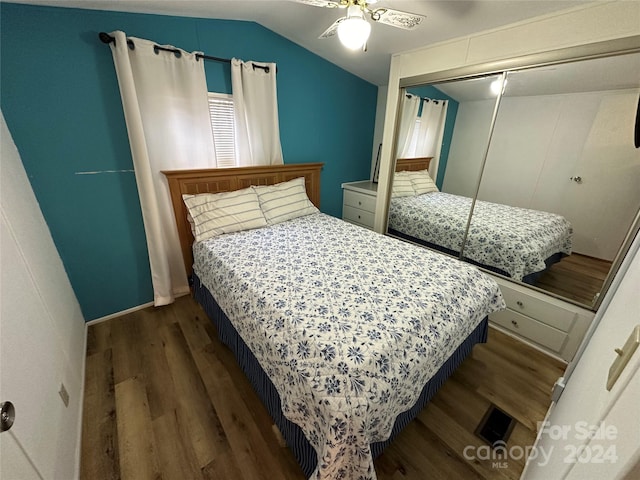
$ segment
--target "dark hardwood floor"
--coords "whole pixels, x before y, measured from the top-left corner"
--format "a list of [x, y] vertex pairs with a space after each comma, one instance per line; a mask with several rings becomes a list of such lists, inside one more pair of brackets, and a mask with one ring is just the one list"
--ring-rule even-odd
[[[167, 307], [149, 308], [91, 326], [88, 331], [81, 465], [81, 478], [85, 480], [109, 479], [138, 480], [151, 479], [300, 480], [304, 477], [292, 454], [283, 444], [268, 414], [254, 393], [229, 350], [218, 341], [214, 328], [196, 302], [188, 296]], [[542, 420], [550, 402], [550, 387], [564, 369], [563, 364], [491, 328], [488, 344], [476, 346], [472, 354], [445, 384], [430, 403], [375, 462], [379, 480], [416, 479], [518, 479], [526, 458], [511, 458], [498, 463], [476, 449], [486, 444], [473, 433], [492, 402], [518, 421], [506, 446], [530, 446], [534, 440], [537, 423]]]
[[596, 294], [600, 292], [612, 264], [612, 262], [574, 253], [552, 266], [539, 277], [536, 286], [586, 305], [592, 305]]

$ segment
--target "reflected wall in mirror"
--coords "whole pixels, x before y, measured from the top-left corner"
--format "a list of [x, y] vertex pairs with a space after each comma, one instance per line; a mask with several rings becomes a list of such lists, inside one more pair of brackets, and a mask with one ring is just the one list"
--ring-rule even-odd
[[[492, 241], [494, 234], [486, 227], [499, 218], [503, 224], [511, 224], [511, 268], [506, 275], [583, 304], [593, 305], [640, 206], [640, 153], [633, 145], [633, 129], [640, 90], [640, 54], [631, 54], [536, 68], [508, 73], [495, 125], [464, 252], [469, 258], [484, 245], [471, 245], [475, 231], [484, 230], [486, 241]], [[510, 215], [501, 208], [481, 209], [482, 202], [517, 207]]]
[[[589, 308], [594, 307], [614, 261], [640, 207], [640, 151], [634, 148], [634, 125], [640, 92], [640, 54], [636, 53], [507, 72], [489, 77], [429, 85], [456, 107], [450, 138], [443, 137], [436, 177], [443, 193], [451, 196], [445, 203], [419, 199], [433, 194], [415, 195], [414, 199], [390, 199], [389, 232], [434, 248], [460, 254], [462, 258], [515, 281], [530, 285]], [[473, 211], [464, 234], [464, 249], [456, 230], [456, 222], [450, 223], [452, 204], [466, 198], [468, 205], [458, 213]], [[424, 223], [424, 209], [434, 220]], [[497, 104], [498, 108], [491, 134], [492, 116]], [[421, 232], [429, 232], [432, 236], [427, 241]], [[417, 214], [418, 204], [422, 205], [422, 217]], [[403, 160], [398, 160], [396, 170], [400, 170]], [[432, 237], [438, 231], [438, 241]]]
[[[460, 111], [462, 97], [448, 95], [442, 90], [445, 85], [452, 91], [475, 91], [487, 89], [502, 77], [493, 75], [441, 84], [409, 88], [404, 92], [398, 131], [396, 172], [392, 180], [392, 191], [389, 209], [388, 233], [455, 256], [459, 256], [463, 245], [473, 201], [480, 177], [482, 161], [486, 152], [494, 107], [484, 105], [470, 116]], [[465, 142], [454, 141], [466, 132], [472, 136], [476, 150], [470, 151], [465, 146]], [[468, 125], [465, 118], [473, 118], [473, 125]], [[497, 96], [493, 95], [492, 100], [495, 104]]]

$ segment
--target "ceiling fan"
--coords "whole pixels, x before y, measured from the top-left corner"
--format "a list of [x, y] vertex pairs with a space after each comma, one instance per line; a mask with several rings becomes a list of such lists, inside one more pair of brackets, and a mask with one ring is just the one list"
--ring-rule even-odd
[[408, 30], [416, 28], [425, 17], [421, 15], [392, 9], [384, 7], [376, 8], [371, 8], [379, 0], [293, 0], [299, 3], [320, 7], [347, 9], [346, 16], [339, 18], [317, 38], [321, 39], [330, 38], [337, 34], [342, 44], [349, 49], [356, 50], [361, 48], [366, 50], [366, 45], [372, 25], [365, 19], [365, 14], [369, 15], [372, 21]]

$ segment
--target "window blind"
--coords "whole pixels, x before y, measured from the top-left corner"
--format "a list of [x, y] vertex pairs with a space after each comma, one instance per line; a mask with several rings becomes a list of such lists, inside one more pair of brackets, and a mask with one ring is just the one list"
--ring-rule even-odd
[[217, 164], [218, 167], [232, 167], [236, 166], [235, 146], [235, 132], [234, 105], [232, 96], [223, 94], [213, 93], [209, 93], [208, 98], [210, 118], [214, 141]]

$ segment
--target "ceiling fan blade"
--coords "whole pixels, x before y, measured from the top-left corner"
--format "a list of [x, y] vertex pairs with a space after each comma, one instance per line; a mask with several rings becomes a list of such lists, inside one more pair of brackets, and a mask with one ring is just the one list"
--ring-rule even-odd
[[337, 29], [338, 25], [347, 17], [343, 17], [338, 19], [328, 28], [317, 38], [322, 39], [331, 38], [334, 37], [337, 33]]
[[338, 2], [327, 0], [293, 0], [293, 1], [304, 4], [318, 7], [337, 8], [341, 6]]
[[426, 17], [422, 15], [416, 14], [385, 8], [379, 8], [369, 12], [373, 21], [408, 30], [411, 30], [418, 26]]

